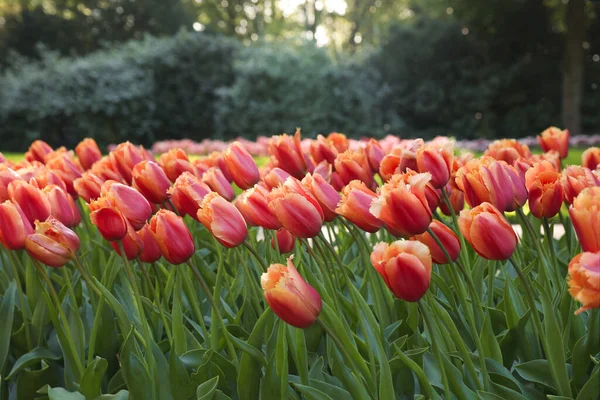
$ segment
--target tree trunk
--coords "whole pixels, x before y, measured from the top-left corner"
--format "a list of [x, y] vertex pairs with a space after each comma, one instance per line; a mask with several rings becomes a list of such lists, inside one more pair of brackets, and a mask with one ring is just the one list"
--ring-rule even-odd
[[585, 39], [585, 0], [570, 0], [567, 7], [566, 21], [567, 29], [565, 55], [564, 63], [563, 80], [562, 114], [564, 127], [569, 130], [571, 135], [576, 135], [581, 133], [581, 107], [583, 91], [584, 53], [583, 43]]

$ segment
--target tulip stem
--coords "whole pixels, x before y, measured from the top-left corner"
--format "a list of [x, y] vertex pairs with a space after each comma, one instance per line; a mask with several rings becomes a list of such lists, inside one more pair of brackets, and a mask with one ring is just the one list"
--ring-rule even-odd
[[[214, 298], [211, 292], [204, 279], [197, 268], [193, 264], [189, 259], [187, 262], [187, 264], [200, 284], [215, 314], [216, 318], [221, 325], [224, 334], [224, 338], [228, 349], [228, 351], [233, 360], [235, 366], [239, 371], [239, 360], [236, 353], [230, 338], [230, 334], [226, 327], [223, 319], [218, 308]], [[211, 333], [212, 336], [215, 333]]]
[[554, 247], [553, 240], [552, 231], [548, 220], [545, 216], [543, 219], [543, 223], [546, 242], [547, 242], [552, 260], [552, 269], [554, 273], [554, 278], [561, 297], [562, 298], [564, 284], [563, 286], [562, 282], [563, 280], [560, 275], [559, 268], [560, 268]]
[[161, 320], [164, 326], [169, 342], [172, 342], [172, 336], [168, 325], [162, 309], [162, 306], [158, 288], [155, 288], [151, 281], [150, 277], [147, 271], [143, 265], [143, 263], [138, 256], [137, 260], [140, 268], [142, 272], [150, 291], [152, 292], [153, 297], [156, 296], [155, 301], [156, 299], [157, 306]]
[[[17, 285], [19, 296], [19, 300], [21, 305], [23, 317], [23, 323], [25, 327], [26, 341], [28, 349], [32, 349], [32, 345], [31, 336], [29, 325], [29, 306], [26, 302], [24, 292], [24, 287], [22, 284], [19, 273], [17, 268], [17, 264], [18, 256], [14, 255], [11, 250], [7, 250], [7, 252], [12, 269]], [[20, 262], [18, 266], [21, 266]]]
[[168, 199], [164, 202], [167, 204], [168, 204], [171, 209], [176, 215], [180, 216], [178, 211], [172, 202], [170, 198], [166, 198]]
[[463, 255], [467, 262], [469, 267], [471, 266], [469, 256], [467, 250], [466, 243], [463, 235], [459, 227], [458, 220], [457, 216], [452, 205], [445, 186], [441, 189], [442, 197], [448, 208], [451, 214], [452, 220], [460, 241], [461, 245], [461, 255]]
[[95, 314], [91, 333], [90, 338], [88, 352], [88, 366], [92, 363], [95, 351], [96, 344], [96, 340], [100, 325], [102, 321], [102, 315], [105, 298], [103, 294], [100, 294], [98, 303]]
[[[425, 324], [430, 335], [430, 339], [432, 347], [433, 352], [438, 362], [443, 384], [445, 396], [446, 399], [450, 399], [452, 397], [450, 388], [443, 360], [441, 350], [438, 346], [437, 342], [435, 339], [435, 333], [433, 329], [433, 326], [427, 312], [424, 302], [419, 299], [418, 304]], [[482, 354], [480, 354], [480, 358], [484, 358]]]
[[566, 242], [568, 251], [568, 259], [572, 258], [571, 253], [572, 249], [571, 242], [571, 231], [570, 227], [568, 227], [565, 219], [562, 213], [562, 210], [559, 210], [558, 215], [561, 223], [564, 229], [565, 234], [566, 238]]
[[76, 253], [73, 259], [75, 265], [81, 274], [83, 278], [86, 282], [88, 287], [90, 288], [99, 296], [101, 295], [101, 291], [97, 287], [91, 280], [79, 258]]
[[265, 262], [262, 258], [250, 244], [249, 244], [247, 240], [242, 243], [247, 250], [251, 253], [252, 253], [255, 258], [260, 264], [263, 270], [263, 272], [266, 272], [268, 268]]
[[[325, 282], [327, 289], [323, 295], [324, 296], [329, 296], [329, 300], [335, 305], [336, 309], [341, 309], [338, 300], [336, 293], [338, 293], [335, 288], [328, 271], [323, 271], [319, 268], [316, 268], [316, 271], [321, 278], [321, 280]], [[300, 241], [304, 246], [309, 255], [319, 264], [319, 261], [317, 255], [306, 239], [300, 238]], [[324, 256], [322, 251], [319, 248], [320, 259], [322, 263], [321, 265], [327, 265], [327, 260]], [[330, 293], [335, 294], [330, 296]], [[313, 241], [315, 245], [316, 243]]]
[[517, 213], [523, 222], [527, 229], [530, 234], [532, 240], [537, 251], [541, 261], [540, 269], [537, 274], [542, 275], [547, 289], [550, 291], [551, 290], [549, 277], [547, 269], [550, 269], [547, 264], [548, 256], [545, 251], [543, 247], [540, 243], [539, 233], [538, 231], [537, 235], [534, 229], [527, 217], [524, 213], [521, 207], [517, 208]]

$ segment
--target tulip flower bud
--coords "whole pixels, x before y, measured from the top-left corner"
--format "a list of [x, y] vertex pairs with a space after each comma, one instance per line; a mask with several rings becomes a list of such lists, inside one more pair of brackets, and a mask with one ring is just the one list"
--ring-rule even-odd
[[264, 176], [263, 181], [267, 189], [271, 190], [275, 188], [284, 183], [287, 178], [291, 176], [290, 174], [283, 170], [278, 167], [273, 168]]
[[513, 254], [518, 242], [517, 237], [512, 227], [500, 211], [491, 204], [486, 202], [478, 206], [471, 209], [461, 211], [458, 222], [461, 233], [479, 255], [488, 260], [506, 260]]
[[57, 174], [65, 183], [68, 193], [74, 196], [78, 195], [74, 189], [73, 182], [82, 176], [83, 170], [77, 161], [73, 157], [72, 151], [67, 153], [61, 153], [46, 159], [46, 166]]
[[337, 149], [338, 153], [341, 153], [347, 151], [350, 146], [350, 142], [347, 138], [343, 133], [333, 132], [331, 132], [327, 137], [327, 141], [333, 144], [333, 146]]
[[33, 232], [32, 225], [23, 212], [18, 204], [7, 200], [0, 204], [0, 241], [8, 250], [19, 250], [25, 248], [25, 237]]
[[156, 261], [161, 258], [162, 254], [161, 250], [156, 241], [152, 233], [148, 224], [146, 224], [138, 233], [143, 243], [143, 250], [139, 257], [142, 262], [148, 263], [152, 263]]
[[311, 140], [310, 145], [310, 153], [315, 162], [318, 163], [325, 161], [332, 164], [338, 154], [338, 150], [337, 149], [332, 142], [327, 140], [324, 136], [319, 134], [316, 140]]
[[123, 256], [121, 249], [121, 245], [125, 251], [125, 255], [128, 260], [132, 260], [140, 256], [144, 249], [144, 244], [141, 238], [130, 224], [126, 223], [127, 228], [126, 233], [119, 243], [118, 241], [113, 241], [110, 243], [114, 250], [121, 256]]
[[378, 172], [380, 167], [381, 162], [385, 155], [385, 153], [383, 149], [377, 140], [372, 138], [367, 142], [366, 149], [366, 153], [371, 169], [373, 173]]
[[569, 292], [574, 299], [584, 305], [575, 312], [576, 315], [589, 309], [600, 307], [600, 252], [585, 252], [579, 254], [573, 258], [568, 267], [569, 277], [568, 283], [569, 287]]
[[388, 244], [384, 242], [376, 244], [370, 258], [373, 266], [383, 278], [386, 284], [396, 297], [405, 301], [411, 302], [415, 302], [424, 296], [429, 287], [431, 277], [432, 261], [429, 249], [426, 245], [417, 241], [407, 241], [401, 240]]
[[44, 163], [46, 155], [52, 152], [53, 150], [47, 143], [41, 140], [35, 140], [30, 146], [28, 150], [25, 154], [25, 159], [30, 162], [34, 161], [38, 161]]
[[422, 139], [415, 139], [417, 140], [406, 141], [394, 147], [391, 153], [383, 157], [380, 164], [379, 173], [383, 180], [387, 182], [391, 179], [393, 175], [405, 173], [409, 169], [414, 171], [418, 170], [417, 166], [416, 155], [419, 149], [425, 145]]
[[587, 168], [593, 171], [593, 170], [597, 169], [600, 164], [600, 147], [590, 147], [583, 152], [582, 157], [582, 166]]
[[221, 169], [217, 167], [212, 167], [205, 172], [202, 177], [202, 181], [208, 185], [212, 191], [216, 192], [222, 197], [229, 201], [233, 200], [235, 193], [230, 183], [226, 178], [223, 173]]
[[301, 140], [300, 129], [297, 129], [293, 138], [285, 134], [273, 136], [269, 141], [268, 147], [268, 151], [271, 156], [275, 158], [277, 162], [277, 166], [300, 180], [305, 174], [307, 170], [307, 164], [301, 148]]
[[574, 200], [569, 209], [569, 213], [571, 217], [572, 223], [580, 242], [582, 248], [584, 252], [600, 252], [600, 187], [591, 187], [583, 190]]
[[431, 183], [434, 188], [439, 189], [443, 188], [448, 182], [450, 178], [453, 162], [454, 154], [453, 142], [447, 142], [442, 146], [438, 146], [433, 144], [429, 144], [420, 148], [417, 152], [416, 157], [418, 171], [422, 173], [427, 172], [431, 173], [432, 178]]
[[319, 175], [323, 177], [323, 179], [327, 182], [331, 182], [332, 166], [331, 164], [326, 162], [327, 161], [322, 161], [322, 162], [315, 166], [315, 168], [312, 174], [315, 175]]
[[365, 183], [366, 187], [371, 187], [373, 183], [373, 173], [370, 168], [369, 161], [363, 148], [355, 151], [351, 150], [347, 150], [346, 152], [338, 154], [338, 155], [334, 163], [335, 169], [338, 174], [346, 185], [353, 180], [359, 180]]
[[561, 175], [549, 161], [542, 161], [536, 164], [526, 172], [526, 186], [528, 191], [529, 207], [532, 214], [538, 218], [550, 218], [554, 216], [559, 212], [563, 202], [564, 192], [560, 179]]
[[337, 190], [322, 177], [321, 175], [308, 173], [302, 180], [302, 184], [309, 189], [319, 204], [323, 212], [325, 221], [329, 222], [333, 220], [337, 217], [336, 209], [341, 197]]
[[152, 209], [149, 203], [143, 195], [135, 189], [117, 182], [111, 181], [107, 181], [102, 185], [101, 194], [111, 201], [131, 224], [136, 231], [142, 228], [152, 214]]
[[[145, 155], [141, 152], [140, 148], [127, 141], [118, 145], [116, 149], [109, 154], [111, 167], [107, 168], [109, 162], [101, 160], [104, 167], [115, 172], [124, 179], [127, 184], [131, 184], [132, 180], [132, 171], [134, 166], [145, 159]], [[115, 179], [111, 177], [106, 177], [105, 180], [112, 179], [118, 181], [122, 181], [119, 179]], [[96, 171], [92, 171], [101, 177], [103, 177]], [[109, 173], [111, 172], [107, 171], [105, 172]]]
[[[460, 255], [461, 245], [459, 240], [455, 233], [447, 226], [437, 220], [433, 220], [429, 227], [441, 242], [444, 248], [450, 256], [452, 262], [456, 261]], [[411, 240], [416, 240], [426, 245], [430, 250], [433, 261], [437, 264], [448, 264], [449, 262], [443, 251], [429, 232], [426, 232], [419, 235], [412, 237]]]
[[[90, 171], [95, 175], [103, 182], [109, 180], [113, 180], [118, 182], [125, 183], [126, 181], [119, 171], [117, 167], [113, 162], [117, 162], [115, 157], [111, 152], [111, 156], [107, 156], [103, 157], [93, 165]], [[131, 172], [129, 169], [129, 176], [131, 181]]]
[[439, 207], [443, 214], [448, 216], [452, 215], [452, 211], [456, 214], [457, 214], [464, 209], [464, 193], [448, 184], [445, 188], [449, 198], [452, 209], [451, 211], [445, 201], [440, 201]]
[[243, 243], [247, 236], [247, 226], [243, 217], [237, 208], [231, 203], [220, 196], [216, 192], [212, 192], [205, 196], [197, 213], [197, 218], [213, 235], [223, 246], [230, 248], [235, 247]]
[[32, 225], [36, 220], [45, 221], [51, 213], [51, 205], [46, 195], [40, 190], [33, 185], [24, 181], [14, 180], [8, 186], [8, 191], [10, 199], [15, 203], [18, 203], [24, 213]]
[[61, 188], [55, 185], [47, 185], [42, 191], [47, 197], [51, 206], [51, 214], [64, 225], [70, 228], [78, 225], [81, 221], [81, 215], [77, 206], [72, 197]]
[[177, 179], [170, 190], [171, 200], [178, 212], [180, 216], [190, 215], [192, 218], [197, 219], [197, 213], [204, 196], [211, 192], [211, 188], [190, 172], [183, 172]]
[[274, 239], [271, 239], [271, 245], [273, 249], [278, 249], [281, 254], [289, 253], [289, 252], [293, 251], [295, 243], [296, 238], [289, 231], [284, 228], [281, 228], [276, 231], [277, 244]]
[[531, 156], [530, 148], [526, 145], [521, 143], [514, 139], [504, 139], [500, 140], [496, 140], [490, 144], [484, 154], [497, 160], [506, 162], [507, 164], [515, 166], [516, 162], [521, 159], [529, 159]]
[[541, 133], [541, 136], [537, 136], [538, 141], [543, 151], [546, 152], [553, 150], [558, 151], [560, 159], [564, 159], [568, 156], [569, 142], [569, 132], [567, 129], [561, 130], [555, 127], [550, 127]]
[[25, 247], [29, 255], [33, 258], [51, 267], [61, 267], [75, 257], [75, 253], [78, 249], [80, 244], [79, 239], [75, 232], [66, 227], [53, 217], [49, 217], [47, 221], [43, 222], [36, 221], [35, 232], [28, 235], [25, 240]]
[[159, 159], [159, 163], [170, 180], [173, 182], [184, 172], [188, 172], [195, 173], [195, 168], [190, 162], [187, 154], [182, 148], [174, 148], [161, 155]]
[[21, 176], [15, 171], [10, 168], [5, 164], [0, 164], [0, 201], [7, 201], [10, 197], [8, 191], [8, 186], [12, 181], [19, 180], [23, 180]]
[[[150, 230], [163, 255], [168, 262], [176, 265], [184, 263], [191, 258], [195, 251], [195, 245], [191, 234], [181, 217], [170, 211], [166, 210], [160, 210], [152, 219], [150, 223]], [[177, 241], [172, 239], [177, 237]]]
[[320, 314], [322, 307], [322, 303], [321, 298], [317, 291], [305, 281], [296, 269], [292, 261], [293, 257], [289, 257], [287, 262], [287, 266], [280, 264], [274, 264], [270, 265], [266, 273], [263, 273], [261, 279], [261, 285], [264, 291], [266, 301], [277, 316], [290, 325], [299, 328], [305, 328], [313, 324]]
[[152, 161], [143, 160], [133, 168], [132, 177], [133, 187], [139, 191], [150, 203], [157, 204], [162, 204], [169, 198], [168, 191], [171, 186], [171, 183], [164, 171], [158, 164]]
[[264, 187], [257, 185], [243, 192], [236, 198], [235, 205], [249, 225], [253, 225], [260, 226], [266, 229], [275, 230], [281, 228], [281, 224], [270, 208], [269, 209], [268, 198], [269, 193]]
[[572, 204], [574, 199], [586, 188], [600, 186], [600, 179], [595, 176], [592, 171], [587, 168], [579, 166], [569, 166], [562, 171], [561, 181], [564, 191], [566, 204]]
[[343, 189], [341, 197], [335, 212], [345, 218], [364, 231], [372, 233], [376, 232], [383, 226], [383, 222], [378, 218], [371, 214], [369, 210], [373, 200], [377, 197], [375, 193], [368, 188], [363, 182], [356, 180], [351, 182]]
[[64, 181], [54, 171], [49, 169], [44, 166], [43, 168], [38, 168], [34, 169], [32, 179], [35, 179], [38, 185], [42, 189], [50, 185], [59, 186], [63, 191], [68, 192], [67, 187]]
[[277, 188], [272, 190], [268, 196], [269, 206], [284, 228], [288, 230], [294, 235], [301, 238], [309, 238], [317, 236], [321, 229], [324, 218], [323, 212], [317, 201], [307, 189], [295, 178], [289, 177], [284, 183]]
[[101, 152], [95, 140], [91, 138], [85, 138], [76, 146], [75, 151], [79, 161], [84, 170], [89, 170], [93, 164], [102, 158]]
[[86, 171], [82, 176], [74, 181], [74, 188], [78, 195], [87, 203], [100, 197], [101, 188], [104, 182], [96, 175], [90, 171]]
[[89, 204], [91, 222], [96, 226], [105, 240], [110, 241], [117, 241], [122, 239], [127, 234], [128, 224], [126, 219], [118, 208], [115, 207], [113, 203], [106, 198], [101, 197]]
[[236, 185], [242, 189], [248, 189], [255, 185], [260, 179], [259, 171], [255, 161], [252, 157], [239, 141], [234, 141], [228, 148], [223, 155], [227, 169]]

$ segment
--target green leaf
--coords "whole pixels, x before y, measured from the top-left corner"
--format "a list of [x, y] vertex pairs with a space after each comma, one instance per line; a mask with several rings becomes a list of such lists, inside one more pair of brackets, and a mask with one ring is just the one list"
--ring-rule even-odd
[[197, 400], [211, 400], [213, 399], [218, 386], [219, 380], [219, 376], [215, 376], [215, 377], [203, 383], [197, 387], [196, 394]]
[[166, 358], [158, 344], [151, 338], [152, 351], [156, 366], [154, 380], [158, 386], [157, 392], [157, 399], [163, 400], [171, 400], [170, 371], [169, 364]]
[[[238, 396], [240, 400], [254, 400], [259, 398], [259, 392], [262, 373], [262, 364], [258, 361], [256, 357], [251, 356], [250, 353], [243, 353], [240, 362], [240, 369], [241, 373], [238, 374], [237, 380]], [[247, 342], [251, 347], [258, 348], [262, 347], [264, 333], [267, 326], [272, 326], [273, 322], [273, 313], [269, 307], [263, 313], [257, 322]]]
[[81, 393], [87, 398], [94, 398], [101, 395], [101, 383], [108, 366], [108, 361], [97, 356], [87, 367], [82, 377], [80, 388]]
[[138, 355], [134, 352], [135, 346], [134, 328], [132, 328], [123, 346], [120, 356], [123, 378], [126, 384], [132, 398], [137, 399], [153, 399], [153, 388], [151, 376], [146, 365]]
[[321, 391], [313, 387], [307, 386], [301, 384], [293, 383], [293, 387], [299, 392], [308, 400], [334, 400], [329, 396]]
[[550, 367], [548, 360], [541, 359], [531, 361], [514, 366], [515, 369], [520, 376], [524, 379], [530, 382], [538, 383], [550, 388], [556, 390], [551, 374]]
[[279, 324], [277, 340], [276, 357], [276, 367], [277, 371], [280, 381], [280, 390], [283, 397], [287, 399], [288, 385], [288, 371], [289, 367], [288, 362], [287, 327], [287, 324], [280, 320]]
[[2, 321], [0, 328], [0, 373], [2, 371], [10, 350], [10, 343], [12, 332], [14, 314], [14, 310], [16, 299], [16, 287], [15, 282], [11, 282], [5, 294], [0, 307], [0, 321]]
[[42, 347], [37, 347], [30, 352], [25, 354], [18, 359], [15, 363], [12, 369], [5, 379], [9, 380], [22, 370], [27, 367], [28, 367], [43, 360], [58, 360], [62, 357], [54, 355], [50, 350]]
[[191, 380], [185, 365], [177, 355], [173, 348], [171, 350], [169, 360], [169, 364], [170, 384], [171, 394], [174, 399], [187, 399], [193, 396], [195, 387]]
[[177, 274], [175, 292], [173, 298], [172, 321], [172, 325], [173, 337], [175, 352], [179, 355], [183, 354], [187, 351], [187, 347], [183, 322], [183, 315], [181, 307], [181, 301], [182, 287], [180, 273]]
[[85, 396], [78, 392], [73, 393], [66, 390], [62, 388], [49, 388], [47, 393], [50, 400], [86, 400]]
[[493, 393], [480, 390], [480, 391], [477, 392], [482, 400], [505, 400], [505, 398]]
[[484, 352], [486, 357], [490, 358], [502, 364], [502, 354], [500, 346], [494, 333], [492, 327], [489, 313], [485, 314], [482, 332], [480, 337]]
[[110, 291], [106, 288], [94, 277], [92, 279], [94, 280], [97, 286], [104, 296], [110, 307], [114, 313], [117, 319], [122, 336], [127, 336], [131, 331], [131, 322], [126, 313], [123, 307]]
[[597, 366], [594, 370], [589, 379], [580, 391], [576, 399], [577, 400], [594, 400], [598, 398], [598, 393], [600, 393], [600, 367]]
[[107, 394], [100, 396], [93, 400], [129, 400], [129, 392], [125, 390], [122, 390], [117, 393], [113, 395], [109, 395]]

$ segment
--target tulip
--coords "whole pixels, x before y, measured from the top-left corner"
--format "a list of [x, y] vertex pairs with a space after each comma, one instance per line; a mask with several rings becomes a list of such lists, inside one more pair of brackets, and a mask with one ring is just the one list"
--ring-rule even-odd
[[55, 185], [47, 185], [42, 191], [47, 197], [51, 206], [51, 215], [67, 227], [76, 227], [81, 221], [81, 215], [77, 206], [73, 198], [61, 188]]
[[204, 196], [211, 192], [210, 187], [203, 182], [199, 180], [196, 176], [189, 172], [183, 172], [177, 179], [170, 190], [171, 200], [176, 209], [181, 216], [190, 215], [192, 218], [197, 219], [197, 213]]
[[292, 137], [285, 134], [273, 136], [269, 141], [268, 147], [268, 151], [271, 156], [275, 158], [277, 162], [277, 166], [300, 180], [305, 174], [307, 170], [307, 164], [301, 148], [301, 138], [300, 129], [297, 129], [295, 135]]
[[332, 173], [332, 165], [326, 161], [322, 161], [322, 162], [316, 165], [312, 173], [314, 175], [319, 175], [323, 177], [325, 181], [330, 182]]
[[171, 183], [164, 171], [158, 164], [152, 161], [144, 160], [136, 165], [133, 169], [132, 176], [133, 187], [137, 189], [150, 203], [157, 204], [163, 204], [169, 197], [168, 191], [171, 186]]
[[235, 193], [230, 183], [226, 178], [223, 173], [221, 169], [217, 167], [212, 167], [204, 173], [202, 177], [202, 181], [208, 185], [211, 189], [230, 202], [235, 197]]
[[73, 185], [74, 180], [82, 176], [83, 170], [77, 161], [73, 157], [72, 152], [67, 153], [60, 153], [46, 160], [46, 166], [57, 174], [65, 183], [69, 194], [76, 196], [77, 195]]
[[17, 203], [14, 203], [9, 200], [5, 200], [0, 206], [0, 240], [6, 249], [13, 250], [19, 250], [25, 248], [25, 237], [33, 232], [32, 225]]
[[521, 159], [527, 159], [531, 157], [531, 153], [529, 147], [513, 139], [503, 139], [501, 140], [496, 140], [490, 144], [484, 154], [497, 160], [506, 162], [507, 164], [515, 166], [516, 162]]
[[569, 209], [570, 216], [579, 241], [584, 252], [600, 252], [600, 187], [591, 187], [583, 190], [574, 200]]
[[526, 172], [526, 186], [528, 191], [529, 207], [532, 214], [538, 218], [550, 218], [554, 216], [559, 212], [563, 202], [564, 192], [560, 179], [561, 175], [549, 161], [543, 161], [536, 164]]
[[340, 199], [340, 193], [320, 175], [316, 174], [312, 175], [309, 173], [302, 179], [302, 184], [309, 189], [319, 204], [323, 212], [325, 221], [329, 222], [333, 220], [337, 217], [336, 209]]
[[192, 161], [192, 165], [194, 169], [194, 175], [199, 178], [211, 167], [213, 166], [212, 164], [208, 163], [206, 159], [195, 159], [193, 160]]
[[73, 184], [75, 190], [80, 197], [87, 203], [100, 197], [101, 188], [104, 182], [96, 175], [90, 171], [85, 171], [81, 178], [76, 179]]
[[[119, 171], [118, 167], [113, 163], [113, 161], [117, 162], [116, 157], [111, 152], [111, 157], [107, 156], [103, 157], [93, 165], [90, 171], [95, 175], [103, 182], [109, 180], [113, 180], [118, 182], [125, 183], [126, 181]], [[128, 170], [129, 178], [131, 182], [131, 170]]]
[[432, 258], [428, 247], [422, 243], [415, 241], [405, 241], [401, 240], [388, 244], [384, 242], [379, 243], [375, 246], [370, 258], [373, 266], [383, 278], [386, 284], [396, 297], [405, 301], [411, 302], [415, 302], [424, 296], [428, 289], [430, 284], [432, 264]]
[[422, 147], [417, 151], [416, 158], [418, 171], [423, 173], [428, 171], [432, 177], [430, 182], [433, 187], [437, 189], [443, 188], [449, 181], [453, 164], [453, 152], [454, 150], [452, 142], [448, 142], [442, 146], [437, 146], [433, 144], [428, 144]]
[[575, 312], [576, 315], [589, 309], [600, 307], [600, 252], [585, 252], [579, 254], [573, 258], [568, 267], [569, 277], [568, 283], [569, 285], [569, 292], [574, 299], [584, 305]]
[[349, 149], [350, 143], [350, 142], [344, 134], [336, 132], [331, 132], [327, 137], [327, 141], [333, 144], [333, 146], [337, 149], [338, 153], [340, 153], [344, 152]]
[[324, 214], [318, 202], [307, 189], [303, 187], [299, 181], [293, 177], [289, 177], [284, 183], [270, 192], [268, 196], [269, 206], [284, 228], [288, 230], [295, 236], [302, 238], [309, 238], [317, 236], [321, 229], [324, 219]]
[[15, 171], [10, 168], [5, 164], [0, 164], [0, 201], [4, 201], [10, 198], [8, 191], [8, 187], [11, 182], [17, 180], [23, 180], [19, 174]]
[[152, 233], [148, 224], [146, 224], [138, 233], [138, 234], [142, 241], [143, 245], [143, 249], [138, 258], [143, 262], [148, 263], [152, 263], [160, 259], [162, 255], [161, 250], [156, 241]]
[[597, 169], [600, 164], [600, 147], [590, 147], [583, 152], [582, 157], [582, 166], [587, 168], [593, 171], [593, 170]]
[[110, 241], [117, 241], [123, 239], [127, 233], [128, 228], [128, 224], [126, 219], [118, 208], [116, 208], [107, 198], [100, 198], [97, 200], [93, 201], [89, 204], [90, 212], [90, 220], [98, 229], [105, 240]]
[[441, 211], [444, 215], [451, 216], [453, 211], [457, 215], [464, 207], [464, 193], [448, 184], [445, 189], [448, 195], [452, 209], [449, 208], [445, 201], [440, 202], [439, 206]]
[[281, 254], [289, 253], [289, 252], [293, 251], [295, 243], [296, 238], [289, 231], [284, 228], [279, 228], [275, 234], [277, 239], [277, 243], [275, 243], [274, 237], [271, 241], [271, 245], [273, 249], [278, 249]]
[[[134, 166], [145, 159], [145, 154], [143, 154], [139, 147], [134, 146], [133, 144], [128, 141], [118, 145], [116, 149], [109, 154], [110, 160], [110, 164], [112, 164], [112, 169], [122, 177], [127, 184], [131, 184], [132, 178], [132, 171]], [[119, 179], [107, 178], [108, 179], [113, 179], [119, 181]], [[106, 161], [103, 161], [105, 166]]]
[[41, 140], [35, 140], [30, 146], [28, 150], [25, 154], [25, 159], [30, 162], [34, 161], [38, 161], [44, 163], [46, 155], [52, 152], [53, 150], [47, 143]]
[[392, 149], [392, 153], [383, 157], [380, 164], [379, 173], [383, 180], [387, 182], [391, 179], [393, 175], [404, 173], [409, 169], [417, 171], [416, 155], [418, 151], [424, 144], [423, 139], [417, 139], [412, 141], [406, 141]]
[[347, 219], [362, 230], [372, 233], [377, 232], [383, 224], [381, 220], [370, 213], [369, 209], [373, 200], [377, 197], [375, 193], [368, 188], [363, 182], [356, 180], [351, 182], [343, 189], [341, 197], [335, 212]]
[[305, 281], [296, 269], [292, 261], [293, 257], [289, 257], [287, 262], [287, 266], [280, 264], [271, 264], [266, 273], [263, 273], [261, 279], [261, 285], [264, 291], [266, 301], [277, 316], [290, 325], [299, 328], [305, 328], [313, 324], [320, 314], [322, 306], [321, 298], [317, 291]]
[[234, 205], [216, 193], [212, 192], [204, 197], [200, 208], [197, 213], [197, 218], [213, 235], [223, 246], [230, 248], [235, 247], [243, 243], [247, 236], [248, 231], [246, 223], [242, 215]]
[[8, 191], [10, 199], [15, 203], [18, 203], [22, 210], [32, 225], [36, 220], [45, 221], [51, 214], [51, 205], [47, 197], [40, 189], [33, 185], [24, 181], [14, 180], [8, 186]]
[[291, 176], [290, 174], [280, 168], [276, 167], [270, 170], [263, 178], [263, 182], [267, 189], [270, 190], [279, 186], [279, 185], [284, 183], [287, 178]]
[[133, 188], [114, 181], [107, 181], [102, 185], [101, 194], [106, 197], [121, 211], [123, 215], [131, 224], [136, 231], [141, 229], [152, 214], [152, 209], [150, 204], [142, 194]]
[[89, 170], [93, 164], [102, 158], [101, 152], [95, 140], [91, 138], [87, 138], [83, 140], [76, 146], [75, 151], [79, 161], [84, 170]]
[[428, 173], [414, 174], [406, 173], [408, 174], [396, 175], [388, 182], [382, 186], [378, 197], [372, 203], [370, 209], [371, 214], [383, 221], [390, 232], [395, 236], [399, 236], [410, 237], [425, 232], [432, 220], [432, 212], [425, 194], [426, 187], [432, 176]]
[[332, 164], [339, 152], [332, 141], [328, 141], [323, 135], [318, 135], [316, 140], [311, 140], [310, 145], [310, 153], [315, 162], [318, 163], [325, 161]]
[[160, 210], [152, 219], [150, 223], [150, 230], [162, 254], [169, 263], [177, 265], [184, 263], [191, 258], [195, 251], [195, 245], [191, 234], [181, 217], [170, 211], [166, 210]]
[[567, 129], [561, 130], [555, 127], [550, 127], [543, 131], [537, 138], [540, 145], [543, 151], [546, 152], [553, 150], [558, 151], [560, 159], [564, 159], [568, 156], [569, 140], [569, 132]]
[[60, 187], [63, 191], [67, 192], [67, 187], [65, 183], [59, 176], [56, 172], [45, 167], [41, 168], [35, 168], [33, 171], [33, 175], [32, 179], [35, 179], [37, 183], [39, 188], [44, 188], [50, 185], [54, 185]]
[[586, 188], [600, 186], [600, 179], [598, 178], [587, 168], [579, 166], [569, 166], [562, 171], [561, 181], [564, 191], [566, 204], [572, 204], [574, 199]]
[[342, 191], [345, 185], [341, 178], [337, 172], [332, 172], [330, 180], [331, 185], [339, 192]]
[[25, 248], [31, 257], [51, 267], [61, 267], [75, 257], [75, 253], [79, 247], [79, 239], [75, 233], [66, 227], [54, 218], [50, 217], [46, 222], [36, 222], [35, 232], [28, 235], [25, 239]]
[[121, 256], [123, 256], [121, 249], [121, 245], [124, 250], [125, 256], [128, 260], [132, 260], [140, 256], [144, 248], [144, 244], [141, 238], [134, 229], [131, 224], [127, 223], [127, 228], [125, 236], [119, 241], [121, 242], [113, 241], [110, 243], [114, 250]]
[[551, 150], [547, 152], [540, 154], [534, 154], [526, 160], [531, 164], [545, 160], [550, 162], [554, 166], [557, 171], [561, 171], [561, 161], [559, 152], [555, 150]]
[[471, 209], [461, 211], [458, 222], [461, 233], [479, 255], [488, 260], [506, 260], [512, 255], [517, 245], [517, 237], [512, 227], [500, 211], [490, 203], [485, 202], [480, 205]]
[[381, 162], [385, 155], [385, 153], [383, 149], [377, 140], [371, 138], [367, 143], [365, 151], [366, 151], [367, 158], [370, 166], [373, 173], [378, 172], [380, 167]]
[[173, 182], [184, 172], [189, 172], [194, 173], [196, 168], [191, 164], [185, 151], [179, 148], [174, 148], [161, 155], [159, 159], [159, 163], [170, 180]]
[[[456, 235], [448, 226], [437, 220], [433, 220], [429, 227], [430, 230], [435, 234], [442, 244], [444, 248], [449, 255], [452, 262], [459, 258], [461, 247], [460, 241]], [[412, 237], [411, 240], [416, 240], [426, 245], [430, 250], [433, 261], [437, 264], [448, 264], [449, 262], [444, 252], [433, 237], [428, 231], [419, 235]]]
[[239, 195], [235, 202], [235, 205], [249, 225], [253, 225], [260, 226], [266, 229], [275, 230], [281, 228], [281, 224], [270, 208], [269, 209], [268, 198], [269, 192], [261, 186], [257, 185], [252, 188], [245, 191]]
[[369, 162], [364, 149], [354, 151], [349, 149], [345, 152], [338, 155], [334, 163], [335, 169], [345, 184], [347, 184], [353, 180], [360, 180], [365, 183], [368, 187], [371, 187], [373, 183], [373, 173], [370, 167]]
[[236, 185], [242, 189], [248, 189], [255, 185], [260, 179], [259, 171], [255, 161], [252, 157], [239, 141], [234, 141], [228, 148], [223, 155], [227, 169]]

